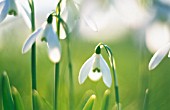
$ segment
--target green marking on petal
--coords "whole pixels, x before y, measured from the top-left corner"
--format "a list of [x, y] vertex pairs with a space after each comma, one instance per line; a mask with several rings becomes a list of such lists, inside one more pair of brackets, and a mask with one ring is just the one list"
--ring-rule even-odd
[[41, 38], [42, 43], [43, 41], [47, 42], [47, 39], [44, 37]]
[[96, 72], [96, 70], [99, 74], [100, 70], [99, 68], [95, 68], [94, 67], [93, 72]]
[[17, 16], [17, 12], [15, 10], [11, 10], [7, 13], [10, 15], [12, 15]]

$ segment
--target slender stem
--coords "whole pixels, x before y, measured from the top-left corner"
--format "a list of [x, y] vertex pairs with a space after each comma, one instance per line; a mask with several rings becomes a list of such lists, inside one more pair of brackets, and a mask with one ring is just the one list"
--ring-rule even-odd
[[[55, 77], [54, 82], [54, 108], [52, 109], [57, 110], [58, 104], [57, 100], [58, 96], [58, 89], [59, 85], [58, 87], [59, 83], [59, 63], [56, 63], [55, 66], [55, 74], [54, 79]], [[60, 14], [61, 10], [60, 5], [62, 0], [60, 0], [57, 6], [57, 10], [56, 8], [57, 12], [57, 14], [59, 17], [60, 18]], [[57, 21], [57, 32], [59, 38], [60, 35], [60, 20], [59, 18]]]
[[116, 70], [115, 66], [116, 68], [115, 63], [115, 61], [111, 50], [107, 45], [100, 43], [99, 42], [98, 46], [103, 46], [108, 54], [109, 56], [110, 64], [113, 72], [114, 80], [115, 93], [117, 108], [118, 106], [118, 110], [120, 110], [120, 106], [119, 103], [120, 105], [119, 95], [119, 91], [118, 80]]
[[69, 93], [69, 106], [70, 110], [74, 110], [74, 90], [73, 77], [73, 73], [71, 59], [70, 45], [68, 44], [70, 44], [69, 40], [69, 36], [67, 36], [67, 46], [68, 58], [68, 62], [69, 72], [69, 76], [70, 84], [69, 82], [70, 85], [69, 90], [70, 88]]
[[58, 108], [57, 104], [58, 92], [59, 78], [59, 63], [56, 63], [55, 66], [55, 74], [54, 79], [55, 77], [54, 81], [55, 79], [54, 88], [54, 110], [57, 110], [57, 106]]
[[[32, 47], [31, 50], [31, 70], [32, 76], [31, 74], [32, 80], [32, 91], [37, 89], [36, 84], [36, 42], [35, 42]], [[33, 29], [31, 29], [33, 33], [35, 30], [35, 16], [34, 5], [34, 1], [32, 0], [28, 0], [29, 5], [31, 10], [31, 27]], [[32, 102], [33, 110], [35, 110], [34, 100], [32, 97]]]

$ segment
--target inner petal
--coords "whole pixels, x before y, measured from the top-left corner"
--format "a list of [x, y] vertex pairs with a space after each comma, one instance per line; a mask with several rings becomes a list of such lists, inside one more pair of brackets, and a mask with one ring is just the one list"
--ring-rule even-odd
[[93, 81], [97, 81], [101, 78], [102, 74], [103, 73], [99, 72], [95, 71], [96, 72], [90, 71], [89, 75], [88, 73], [89, 78]]

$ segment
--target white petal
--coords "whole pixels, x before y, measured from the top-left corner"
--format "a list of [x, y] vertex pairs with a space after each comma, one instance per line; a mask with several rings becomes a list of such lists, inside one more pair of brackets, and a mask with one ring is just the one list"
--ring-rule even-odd
[[149, 63], [149, 70], [151, 70], [155, 68], [162, 60], [168, 52], [170, 49], [170, 43], [167, 44], [161, 48], [154, 54]]
[[2, 0], [1, 5], [4, 5], [0, 13], [0, 22], [2, 22], [6, 17], [8, 13], [9, 7], [9, 1], [7, 0], [5, 1], [3, 1]]
[[31, 34], [28, 38], [24, 44], [22, 49], [22, 53], [26, 53], [32, 46], [34, 42], [35, 42], [37, 37], [39, 37], [43, 30], [43, 27], [42, 27], [38, 29]]
[[95, 54], [93, 54], [82, 66], [80, 70], [78, 78], [79, 84], [82, 84], [86, 79], [88, 75], [91, 70], [93, 63], [94, 57], [95, 59]]
[[62, 17], [66, 22], [67, 23], [69, 30], [70, 33], [74, 28], [76, 24], [78, 19], [79, 19], [78, 12], [78, 10], [75, 5], [73, 1], [71, 0], [67, 0], [65, 9], [64, 10], [62, 14]]
[[31, 11], [25, 8], [23, 5], [16, 1], [17, 6], [19, 9], [23, 18], [29, 29], [31, 29]]
[[101, 54], [100, 56], [101, 60], [100, 61], [101, 69], [103, 77], [103, 80], [106, 86], [110, 88], [112, 84], [112, 78], [109, 66], [108, 65], [102, 56]]
[[94, 20], [93, 22], [93, 19], [89, 17], [88, 18], [85, 16], [83, 16], [83, 18], [85, 22], [92, 30], [97, 32], [98, 30], [97, 26], [95, 22]]
[[97, 81], [101, 78], [102, 74], [101, 72], [96, 72], [98, 71], [94, 72], [93, 73], [92, 68], [88, 75], [91, 80], [93, 81]]
[[47, 29], [45, 34], [47, 35], [45, 36], [47, 40], [48, 49], [49, 55], [50, 60], [55, 63], [59, 62], [61, 57], [61, 48], [58, 37], [54, 31], [52, 25], [51, 24], [47, 24], [49, 27]]

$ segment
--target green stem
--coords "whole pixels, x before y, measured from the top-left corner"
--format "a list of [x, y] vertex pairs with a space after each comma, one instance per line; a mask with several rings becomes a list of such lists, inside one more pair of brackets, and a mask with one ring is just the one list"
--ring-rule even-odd
[[[31, 69], [32, 77], [31, 75], [32, 79], [32, 91], [37, 89], [36, 84], [36, 42], [35, 42], [32, 47], [31, 50]], [[35, 30], [35, 16], [34, 5], [34, 1], [32, 0], [28, 0], [29, 5], [31, 10], [31, 25], [32, 29], [31, 29], [33, 33]], [[33, 98], [32, 97], [32, 102], [33, 110], [35, 110], [35, 108], [33, 107], [35, 107]]]
[[58, 93], [58, 89], [59, 85], [58, 87], [59, 83], [59, 63], [56, 63], [55, 66], [55, 74], [54, 79], [55, 77], [54, 81], [55, 79], [54, 86], [54, 110], [57, 110], [58, 105], [57, 107], [57, 105], [58, 101], [57, 103]]
[[69, 82], [70, 86], [69, 90], [70, 88], [69, 93], [69, 97], [70, 95], [69, 100], [69, 104], [70, 110], [74, 110], [74, 90], [73, 77], [73, 73], [71, 59], [70, 45], [68, 44], [70, 44], [69, 40], [69, 36], [67, 36], [67, 47], [68, 57], [68, 61], [69, 73], [69, 77], [70, 83]]
[[99, 42], [98, 46], [103, 46], [108, 54], [109, 55], [109, 59], [112, 70], [113, 71], [114, 81], [115, 92], [116, 102], [118, 110], [120, 110], [120, 106], [119, 103], [120, 105], [119, 95], [119, 91], [118, 80], [115, 66], [115, 61], [111, 50], [107, 45], [100, 43]]
[[[55, 74], [54, 79], [55, 77], [54, 82], [54, 105], [53, 109], [56, 110], [57, 110], [58, 104], [57, 100], [58, 96], [58, 92], [59, 82], [59, 63], [56, 63], [55, 66]], [[58, 13], [57, 14], [59, 17], [60, 18], [60, 15], [61, 10], [60, 5], [62, 0], [61, 0], [58, 2], [57, 9]], [[58, 18], [57, 27], [57, 32], [59, 38], [60, 35], [60, 19], [59, 19]]]

